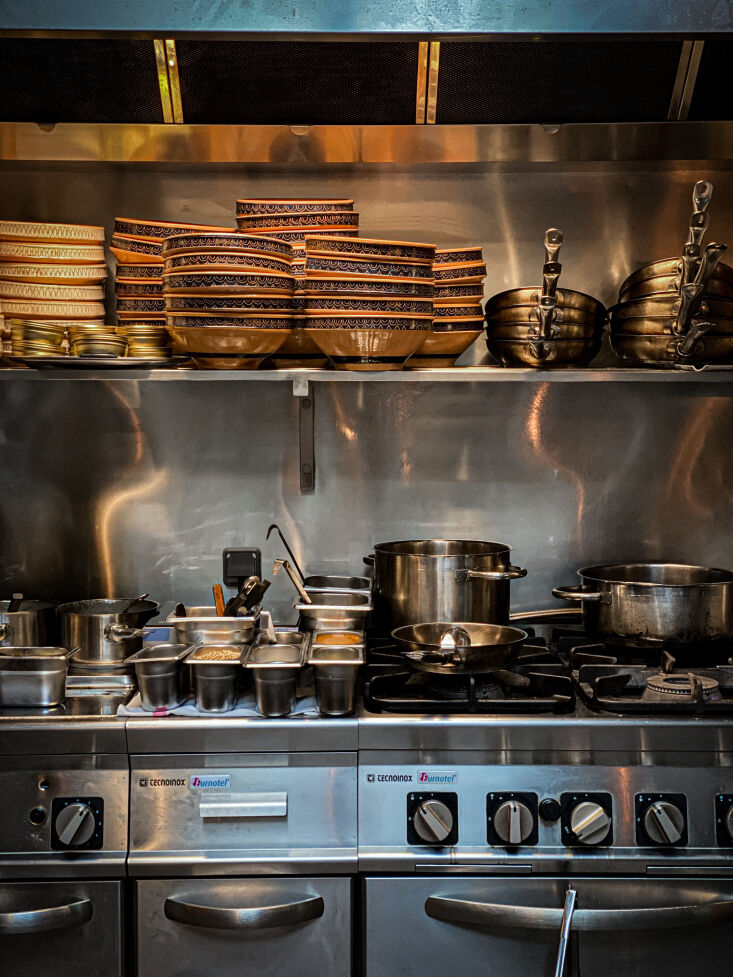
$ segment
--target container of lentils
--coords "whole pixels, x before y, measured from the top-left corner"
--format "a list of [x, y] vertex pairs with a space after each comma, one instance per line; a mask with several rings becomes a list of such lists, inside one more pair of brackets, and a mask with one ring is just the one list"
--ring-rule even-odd
[[188, 655], [185, 661], [192, 668], [195, 701], [197, 709], [203, 713], [221, 714], [233, 710], [237, 700], [242, 659], [246, 649], [240, 646], [228, 645], [213, 645], [205, 644], [197, 647]]

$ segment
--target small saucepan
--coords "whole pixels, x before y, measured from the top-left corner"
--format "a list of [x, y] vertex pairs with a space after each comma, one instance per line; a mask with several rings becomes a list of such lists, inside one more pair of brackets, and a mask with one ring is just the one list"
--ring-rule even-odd
[[517, 656], [528, 636], [526, 632], [517, 628], [500, 625], [465, 622], [456, 623], [444, 622], [431, 622], [399, 627], [392, 632], [392, 636], [410, 665], [417, 670], [443, 675], [483, 674], [507, 668]]

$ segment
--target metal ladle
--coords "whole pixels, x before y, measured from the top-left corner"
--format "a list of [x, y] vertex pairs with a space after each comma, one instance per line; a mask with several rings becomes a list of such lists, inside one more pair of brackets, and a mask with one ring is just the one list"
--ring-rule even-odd
[[287, 552], [290, 557], [291, 563], [299, 575], [301, 581], [305, 581], [305, 575], [296, 558], [295, 557], [291, 548], [277, 524], [271, 524], [268, 528], [266, 535], [268, 541], [273, 530], [277, 532]]
[[273, 562], [273, 575], [277, 575], [280, 569], [285, 569], [303, 603], [312, 604], [312, 599], [305, 589], [301, 580], [305, 578], [299, 579], [292, 567], [288, 561], [278, 559]]

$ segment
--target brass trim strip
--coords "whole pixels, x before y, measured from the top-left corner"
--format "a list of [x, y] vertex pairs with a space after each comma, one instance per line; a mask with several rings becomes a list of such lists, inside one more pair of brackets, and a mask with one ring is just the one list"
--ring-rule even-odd
[[426, 96], [428, 65], [428, 56], [429, 42], [425, 41], [419, 41], [417, 79], [416, 102], [416, 110], [415, 123], [420, 125], [425, 123], [426, 103]]
[[165, 43], [167, 66], [171, 99], [173, 111], [173, 121], [177, 124], [183, 124], [183, 114], [181, 94], [175, 39], [166, 39]]
[[440, 41], [430, 41], [429, 64], [428, 89], [427, 94], [426, 119], [427, 124], [436, 124], [436, 112], [438, 93], [439, 61], [440, 59]]
[[173, 114], [170, 93], [169, 80], [164, 42], [157, 39], [154, 42], [158, 82], [163, 114], [164, 123], [169, 124], [173, 124]]
[[704, 46], [704, 41], [694, 41], [689, 66], [686, 77], [681, 99], [678, 119], [682, 121], [687, 120], [694, 89]]
[[269, 165], [296, 160], [304, 167], [326, 163], [365, 164], [563, 163], [570, 162], [682, 161], [733, 160], [733, 122], [664, 122], [657, 123], [573, 124], [545, 127], [530, 124], [462, 125], [309, 126], [296, 129], [283, 125], [202, 125], [92, 124], [60, 123], [51, 129], [43, 129], [34, 123], [0, 122], [0, 160], [23, 162], [83, 162], [241, 164]]

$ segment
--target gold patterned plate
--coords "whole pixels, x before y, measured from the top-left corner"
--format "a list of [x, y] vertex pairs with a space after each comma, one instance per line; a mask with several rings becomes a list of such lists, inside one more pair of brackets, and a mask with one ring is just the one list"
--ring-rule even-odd
[[68, 286], [85, 285], [104, 281], [107, 276], [107, 267], [103, 264], [72, 265], [60, 264], [17, 264], [0, 262], [0, 281], [8, 280], [38, 284], [55, 284]]
[[26, 241], [77, 244], [96, 244], [103, 243], [105, 239], [105, 227], [85, 225], [39, 222], [0, 220], [0, 240], [13, 241]]
[[46, 263], [50, 262], [67, 263], [71, 265], [90, 264], [99, 264], [105, 261], [104, 247], [96, 245], [52, 244], [33, 242], [4, 241], [0, 239], [0, 261], [15, 263]]
[[104, 315], [104, 304], [100, 302], [61, 302], [41, 301], [37, 302], [2, 299], [2, 305], [4, 314], [10, 317], [40, 319], [95, 319]]
[[32, 301], [80, 302], [93, 301], [102, 301], [104, 297], [104, 288], [99, 285], [76, 286], [49, 284], [35, 284], [24, 282], [17, 282], [0, 279], [0, 300], [10, 299]]

